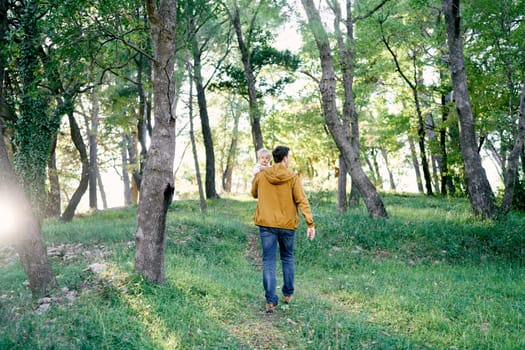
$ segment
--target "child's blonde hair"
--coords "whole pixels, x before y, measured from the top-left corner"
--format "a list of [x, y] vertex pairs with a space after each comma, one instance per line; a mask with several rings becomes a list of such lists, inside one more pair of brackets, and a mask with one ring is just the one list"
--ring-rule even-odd
[[259, 159], [260, 156], [264, 154], [267, 154], [271, 156], [271, 154], [269, 150], [265, 148], [263, 148], [259, 149], [256, 153], [257, 155], [257, 159]]

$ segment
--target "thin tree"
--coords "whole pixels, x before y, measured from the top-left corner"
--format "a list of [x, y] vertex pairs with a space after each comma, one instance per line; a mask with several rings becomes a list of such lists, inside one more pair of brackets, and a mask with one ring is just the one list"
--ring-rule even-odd
[[429, 196], [433, 194], [431, 177], [429, 163], [426, 153], [425, 139], [426, 133], [421, 102], [420, 89], [421, 91], [420, 83], [422, 82], [419, 75], [420, 69], [418, 66], [418, 55], [420, 50], [414, 47], [409, 50], [409, 58], [412, 65], [412, 79], [408, 77], [407, 73], [402, 68], [398, 57], [385, 33], [384, 23], [388, 18], [383, 18], [379, 20], [381, 32], [381, 39], [394, 61], [396, 70], [409, 87], [412, 94], [416, 111], [417, 121], [417, 138], [420, 154], [426, 192]]
[[[240, 9], [237, 0], [234, 0], [234, 5], [233, 12], [230, 12], [230, 18], [236, 34], [238, 46], [240, 52], [247, 84], [249, 101], [249, 111], [252, 130], [252, 138], [255, 150], [257, 150], [263, 147], [263, 140], [260, 122], [261, 118], [261, 113], [257, 96], [255, 84], [255, 79], [250, 61], [250, 55], [249, 50], [244, 38], [241, 26], [240, 17]], [[254, 16], [256, 16], [258, 10], [254, 11]]]
[[518, 124], [516, 132], [516, 139], [514, 146], [511, 151], [508, 158], [506, 172], [504, 180], [505, 190], [501, 207], [502, 212], [507, 212], [511, 209], [513, 201], [516, 184], [518, 177], [519, 158], [520, 154], [523, 150], [525, 135], [525, 81], [524, 79], [520, 96], [520, 102], [518, 114]]
[[121, 138], [121, 144], [120, 148], [121, 152], [121, 159], [122, 177], [123, 183], [124, 205], [127, 206], [132, 203], [131, 196], [131, 189], [129, 173], [129, 164], [128, 160], [127, 147], [128, 139], [124, 133], [122, 133]]
[[81, 164], [81, 175], [79, 183], [75, 191], [68, 202], [68, 203], [61, 216], [61, 219], [65, 221], [69, 221], [73, 219], [77, 207], [82, 197], [88, 188], [89, 184], [89, 159], [87, 149], [78, 124], [72, 111], [68, 112], [68, 120], [70, 128], [70, 132], [72, 141], [79, 154]]
[[198, 156], [197, 148], [195, 138], [193, 118], [193, 82], [194, 78], [192, 72], [192, 68], [190, 63], [188, 60], [187, 67], [189, 79], [189, 90], [188, 109], [190, 129], [189, 133], [193, 156], [196, 176], [198, 188], [199, 196], [200, 209], [202, 214], [206, 214], [207, 206], [203, 188], [202, 183], [202, 179], [200, 171]]
[[86, 115], [86, 126], [88, 133], [89, 155], [89, 208], [95, 210], [97, 209], [97, 178], [98, 168], [97, 157], [98, 141], [97, 143], [99, 120], [99, 101], [98, 94], [95, 88], [93, 88], [90, 95], [91, 108], [90, 109], [90, 116], [89, 121]]
[[229, 106], [229, 110], [231, 114], [233, 122], [233, 127], [231, 131], [231, 139], [229, 147], [227, 149], [225, 164], [224, 169], [222, 176], [222, 186], [224, 191], [228, 193], [232, 192], [232, 178], [233, 172], [236, 162], [238, 144], [239, 134], [239, 122], [241, 114], [241, 109], [236, 106], [233, 98], [228, 100]]
[[58, 137], [58, 134], [55, 134], [51, 143], [51, 147], [50, 156], [48, 160], [48, 172], [49, 188], [47, 192], [46, 213], [46, 217], [59, 217], [60, 215], [61, 205], [60, 186], [57, 168], [56, 155], [56, 149]]
[[[206, 198], [219, 198], [216, 188], [215, 173], [216, 169], [215, 164], [215, 156], [213, 136], [210, 124], [207, 102], [206, 92], [208, 85], [204, 80], [202, 72], [203, 68], [203, 58], [204, 54], [213, 44], [212, 40], [221, 40], [220, 30], [224, 25], [216, 19], [221, 6], [219, 2], [212, 5], [206, 1], [192, 1], [187, 3], [188, 10], [187, 27], [188, 43], [193, 61], [192, 68], [193, 68], [192, 75], [194, 80], [198, 104], [201, 128], [205, 152], [205, 188]], [[223, 41], [219, 47], [223, 47], [227, 55], [230, 47], [229, 38], [225, 42]], [[216, 63], [216, 69], [221, 65], [222, 59]]]

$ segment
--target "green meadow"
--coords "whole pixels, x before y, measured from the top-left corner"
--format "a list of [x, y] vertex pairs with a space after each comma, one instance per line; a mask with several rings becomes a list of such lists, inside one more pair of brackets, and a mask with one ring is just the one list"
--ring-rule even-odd
[[[172, 203], [168, 215], [165, 265], [167, 281], [162, 285], [149, 284], [134, 272], [134, 239], [136, 207], [107, 210], [78, 216], [71, 222], [45, 221], [44, 236], [59, 286], [48, 299], [34, 300], [26, 286], [24, 271], [16, 258], [2, 258], [0, 268], [0, 349], [492, 349], [525, 349], [525, 214], [514, 212], [498, 220], [484, 221], [472, 216], [469, 204], [465, 199], [385, 194], [384, 199], [390, 219], [370, 220], [364, 207], [352, 208], [344, 215], [337, 214], [334, 193], [308, 193], [318, 230], [315, 241], [308, 241], [303, 220], [296, 236], [296, 293], [290, 305], [279, 304], [274, 314], [266, 314], [260, 269], [258, 232], [251, 220], [256, 201], [238, 197], [208, 201], [207, 215], [200, 214], [198, 201], [183, 200]], [[93, 263], [103, 267], [95, 271]]]

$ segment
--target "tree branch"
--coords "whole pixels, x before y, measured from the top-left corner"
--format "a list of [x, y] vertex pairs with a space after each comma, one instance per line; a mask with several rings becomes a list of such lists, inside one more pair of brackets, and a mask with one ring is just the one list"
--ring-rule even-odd
[[396, 68], [396, 69], [403, 79], [409, 86], [413, 91], [415, 87], [415, 86], [408, 78], [404, 73], [400, 66], [398, 58], [396, 54], [391, 47], [386, 37], [384, 32], [383, 25], [384, 20], [379, 20], [381, 35], [381, 40], [385, 45], [387, 49], [390, 53], [394, 61]]
[[299, 72], [307, 76], [317, 83], [318, 85], [320, 82], [320, 80], [312, 74], [310, 72], [302, 70], [299, 71]]
[[358, 16], [353, 19], [353, 23], [354, 23], [359, 20], [365, 19], [371, 16], [377, 11], [385, 5], [389, 0], [382, 0], [379, 4], [367, 13], [361, 16]]

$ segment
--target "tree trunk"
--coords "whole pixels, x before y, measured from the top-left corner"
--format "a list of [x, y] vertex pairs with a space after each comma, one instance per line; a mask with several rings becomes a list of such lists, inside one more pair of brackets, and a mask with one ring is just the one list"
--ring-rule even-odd
[[507, 163], [507, 169], [504, 182], [505, 190], [502, 202], [501, 209], [503, 212], [507, 212], [511, 209], [516, 185], [518, 178], [518, 173], [520, 154], [523, 148], [525, 135], [525, 81], [524, 79], [522, 90], [520, 96], [520, 102], [518, 114], [518, 125], [517, 127], [514, 146], [509, 155]]
[[[440, 188], [440, 177], [443, 174], [439, 174], [442, 168], [442, 158], [440, 153], [432, 152], [431, 148], [430, 155], [432, 167], [432, 179], [435, 192], [441, 193]], [[426, 113], [426, 121], [425, 125], [426, 133], [428, 136], [428, 140], [429, 144], [437, 143], [437, 137], [438, 135], [435, 131], [435, 125], [432, 113]], [[428, 103], [424, 103], [425, 110], [429, 108]]]
[[22, 188], [15, 175], [11, 166], [3, 136], [3, 118], [0, 116], [0, 195], [3, 200], [7, 198], [13, 207], [22, 213], [17, 232], [9, 233], [15, 235], [13, 239], [16, 249], [25, 272], [28, 278], [29, 284], [33, 297], [36, 298], [47, 295], [53, 289], [57, 287], [57, 282], [49, 261], [47, 256], [47, 252], [42, 238], [39, 215], [33, 209], [29, 199]]
[[372, 157], [375, 175], [377, 183], [375, 185], [379, 187], [381, 189], [383, 189], [383, 180], [382, 176], [380, 172], [379, 164], [377, 158], [378, 156], [377, 151], [376, 149], [372, 149]]
[[49, 188], [47, 196], [46, 209], [46, 217], [59, 217], [61, 212], [61, 208], [60, 187], [56, 164], [56, 148], [58, 136], [58, 133], [54, 135], [51, 145], [51, 152], [50, 157], [48, 161], [48, 174]]
[[215, 176], [215, 158], [213, 138], [209, 120], [206, 97], [204, 83], [203, 85], [201, 58], [202, 52], [198, 46], [197, 35], [196, 33], [192, 38], [193, 70], [193, 77], [195, 84], [197, 95], [201, 125], [206, 157], [205, 188], [206, 198], [220, 198], [216, 191]]
[[152, 0], [146, 0], [146, 4], [153, 42], [153, 84], [154, 126], [148, 156], [143, 173], [137, 217], [135, 268], [137, 272], [151, 282], [158, 283], [165, 283], [165, 273], [164, 264], [166, 216], [174, 194], [174, 185], [173, 172], [175, 149], [175, 128], [176, 124], [174, 67], [175, 59], [177, 1], [161, 0], [157, 7], [157, 2]]
[[440, 176], [438, 172], [442, 168], [441, 165], [441, 158], [439, 154], [431, 154], [432, 173], [432, 177], [434, 189], [435, 192], [440, 193]]
[[200, 209], [202, 214], [206, 214], [206, 199], [204, 193], [198, 158], [198, 154], [195, 140], [193, 118], [193, 81], [194, 77], [192, 75], [190, 65], [188, 61], [188, 73], [190, 78], [189, 85], [189, 95], [188, 108], [190, 127], [190, 139], [191, 143], [194, 162], [196, 176], [198, 188], [199, 196]]
[[255, 152], [261, 148], [263, 148], [263, 140], [260, 122], [261, 116], [256, 93], [255, 80], [250, 61], [250, 55], [249, 50], [244, 41], [240, 20], [240, 12], [237, 0], [234, 0], [234, 12], [231, 19], [236, 35], [246, 78], [249, 98], [249, 112], [252, 131], [252, 137], [255, 149]]
[[348, 171], [345, 163], [344, 158], [340, 153], [338, 163], [339, 163], [338, 180], [337, 203], [337, 209], [339, 214], [343, 214], [347, 211], [348, 205], [347, 196], [346, 191], [347, 193], [347, 175]]
[[237, 149], [238, 137], [238, 129], [240, 117], [240, 109], [235, 108], [231, 108], [234, 123], [233, 128], [231, 141], [227, 156], [226, 165], [222, 178], [222, 183], [224, 191], [228, 193], [232, 192], [232, 177], [234, 166], [236, 162]]
[[4, 183], [7, 180], [16, 176], [12, 172], [11, 162], [9, 156], [6, 145], [4, 141], [3, 130], [4, 132], [4, 119], [0, 114], [0, 184]]
[[522, 173], [525, 174], [525, 143], [522, 147], [521, 152], [520, 158], [521, 158]]
[[369, 152], [365, 153], [365, 162], [367, 165], [368, 166], [370, 175], [369, 176], [371, 180], [375, 187], [378, 183], [378, 181], [373, 163], [370, 160], [370, 158], [368, 153]]
[[416, 177], [416, 181], [418, 190], [419, 193], [423, 194], [424, 192], [422, 181], [417, 153], [415, 145], [412, 139], [409, 136], [409, 145], [411, 156], [412, 162], [414, 169]]
[[122, 175], [124, 190], [124, 205], [127, 206], [132, 203], [131, 198], [131, 187], [130, 182], [128, 162], [127, 153], [127, 140], [126, 136], [122, 133], [121, 142], [121, 156], [122, 164], [121, 162], [122, 171]]
[[390, 189], [394, 191], [396, 190], [396, 187], [394, 179], [392, 172], [390, 168], [390, 164], [388, 159], [388, 155], [387, 151], [385, 147], [381, 147], [380, 149], [383, 159], [384, 159], [386, 168], [388, 173], [390, 186]]
[[[17, 145], [14, 156], [15, 171], [10, 171], [8, 177], [12, 179], [8, 184], [14, 191], [14, 197], [13, 205], [22, 210], [21, 219], [16, 245], [19, 256], [29, 281], [29, 286], [34, 297], [46, 295], [57, 285], [55, 276], [49, 262], [40, 229], [41, 219], [45, 211], [45, 186], [47, 174], [47, 162], [51, 148], [51, 142], [60, 125], [59, 115], [48, 115], [49, 103], [39, 86], [42, 63], [39, 59], [39, 46], [41, 35], [37, 21], [39, 12], [38, 1], [31, 0], [22, 3], [20, 22], [20, 56], [17, 61], [20, 74], [18, 85], [20, 95], [19, 114], [15, 128], [15, 140]], [[5, 149], [5, 144], [0, 147]], [[1, 125], [0, 131], [4, 131]]]
[[107, 199], [103, 183], [100, 171], [100, 167], [97, 163], [97, 181], [98, 187], [100, 194], [104, 210], [108, 208]]
[[128, 142], [129, 156], [129, 163], [133, 165], [133, 178], [137, 189], [140, 190], [141, 179], [145, 163], [147, 159], [147, 141], [148, 134], [151, 136], [150, 116], [151, 112], [151, 108], [147, 94], [144, 89], [143, 82], [143, 76], [146, 75], [149, 79], [147, 80], [151, 81], [151, 73], [150, 62], [146, 59], [144, 55], [140, 54], [136, 63], [137, 65], [137, 87], [139, 98], [139, 108], [137, 126], [137, 138], [140, 145], [140, 159], [138, 162], [137, 159], [135, 149], [135, 138], [133, 138], [133, 142]]
[[[348, 139], [354, 149], [359, 150], [359, 130], [357, 114], [355, 108], [353, 93], [353, 67], [354, 63], [353, 52], [354, 52], [352, 15], [351, 2], [347, 0], [347, 17], [345, 24], [347, 31], [347, 39], [345, 42], [343, 34], [339, 28], [339, 24], [343, 22], [341, 9], [338, 2], [334, 2], [334, 10], [335, 15], [334, 26], [336, 34], [341, 69], [343, 77], [344, 95], [344, 99], [342, 121], [342, 128], [346, 139]], [[341, 213], [345, 212], [348, 206], [356, 206], [358, 203], [359, 195], [358, 186], [349, 172], [349, 168], [345, 163], [343, 154], [340, 152], [339, 159], [340, 169], [341, 169], [338, 180], [338, 212]], [[351, 190], [348, 202], [346, 198], [346, 176], [347, 172], [351, 177]], [[343, 171], [344, 169], [344, 177], [341, 177]]]
[[25, 272], [28, 278], [31, 291], [34, 298], [48, 295], [51, 290], [57, 287], [56, 279], [47, 256], [47, 251], [42, 238], [40, 221], [37, 214], [30, 207], [29, 202], [26, 197], [23, 201], [22, 207], [27, 214], [25, 218], [23, 230], [25, 233], [17, 243], [17, 250]]
[[[132, 188], [131, 186], [132, 194], [132, 202], [136, 204], [138, 201], [138, 193], [140, 189], [140, 185], [142, 177], [142, 161], [139, 166], [136, 156], [136, 143], [134, 135], [125, 135], [127, 147], [128, 155], [128, 162], [131, 166], [133, 170], [132, 171]], [[147, 152], [145, 154], [147, 157]]]
[[[439, 132], [440, 147], [441, 155], [441, 188], [441, 192], [443, 196], [447, 196], [449, 194], [453, 195], [455, 191], [452, 186], [452, 178], [449, 172], [448, 165], [447, 139], [447, 130], [446, 126], [449, 113], [447, 105], [448, 105], [450, 98], [450, 94], [441, 94], [442, 122], [442, 126]], [[440, 74], [440, 78], [443, 79], [441, 72]]]
[[428, 159], [426, 154], [425, 139], [425, 133], [423, 120], [417, 96], [417, 91], [413, 91], [416, 96], [416, 107], [418, 118], [418, 142], [420, 153], [421, 161], [421, 165], [423, 170], [423, 174], [425, 182], [425, 186], [427, 195], [432, 195], [433, 193]]
[[475, 127], [467, 84], [467, 80], [464, 61], [460, 23], [460, 0], [443, 0], [450, 60], [449, 64], [451, 72], [455, 101], [460, 127], [460, 144], [469, 197], [474, 214], [487, 218], [493, 217], [496, 213], [493, 194], [484, 169], [482, 165], [481, 158], [477, 148]]
[[[322, 71], [322, 78], [319, 84], [322, 102], [323, 112], [327, 126], [344, 158], [352, 178], [357, 185], [367, 207], [370, 216], [375, 218], [388, 216], [383, 203], [376, 189], [362, 169], [359, 157], [359, 149], [348, 140], [348, 132], [344, 129], [343, 124], [339, 119], [336, 104], [336, 82], [334, 68], [334, 64], [327, 34], [323, 27], [319, 13], [314, 5], [313, 0], [302, 0], [303, 5], [308, 17], [309, 25], [314, 35], [319, 52]], [[351, 96], [352, 86], [345, 86], [345, 90], [350, 89], [349, 91], [345, 91], [345, 97]], [[351, 9], [351, 5], [347, 5], [347, 10]], [[351, 13], [348, 13], [348, 17], [351, 18]], [[353, 37], [348, 38], [353, 40]]]
[[60, 218], [65, 221], [70, 221], [74, 217], [75, 211], [82, 197], [88, 188], [89, 182], [89, 160], [84, 142], [78, 125], [72, 112], [68, 113], [68, 119], [70, 126], [70, 131], [72, 140], [79, 154], [82, 165], [80, 182], [77, 188], [71, 197], [66, 208]]
[[358, 187], [352, 179], [351, 182], [351, 188], [349, 196], [348, 203], [349, 207], [356, 207], [359, 205], [360, 201], [360, 197], [361, 197], [359, 192]]
[[99, 108], [98, 95], [94, 88], [91, 92], [91, 119], [90, 117], [91, 124], [88, 129], [89, 159], [89, 205], [90, 209], [97, 209], [97, 175], [98, 171], [97, 156], [97, 139], [99, 119]]

